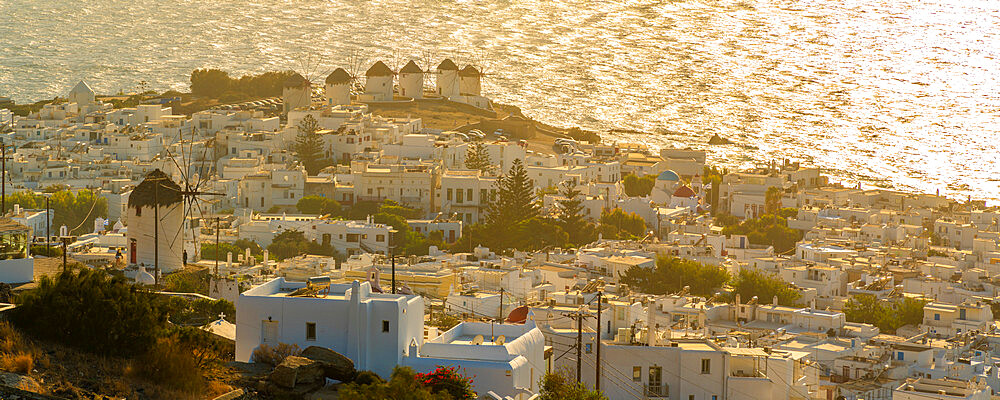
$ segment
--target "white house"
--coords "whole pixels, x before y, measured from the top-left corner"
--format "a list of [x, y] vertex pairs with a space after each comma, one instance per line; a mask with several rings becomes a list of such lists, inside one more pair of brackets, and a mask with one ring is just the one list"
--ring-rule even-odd
[[309, 296], [306, 282], [290, 282], [282, 278], [277, 278], [240, 294], [237, 302], [236, 361], [251, 362], [252, 352], [262, 344], [275, 345], [279, 343], [295, 344], [302, 348], [315, 345], [329, 348], [351, 359], [358, 370], [370, 370], [387, 379], [395, 366], [401, 364], [407, 355], [415, 356], [410, 345], [423, 345], [423, 327], [424, 301], [420, 296], [382, 293], [373, 292], [370, 283], [355, 281], [350, 284], [317, 284], [320, 290]]
[[987, 400], [992, 398], [990, 389], [984, 381], [967, 381], [947, 378], [943, 379], [918, 378], [908, 380], [892, 391], [892, 400]]
[[417, 348], [416, 343], [412, 344], [404, 363], [418, 372], [432, 372], [437, 366], [456, 367], [464, 376], [475, 376], [473, 383], [474, 389], [482, 399], [489, 391], [499, 396], [526, 400], [539, 391], [538, 383], [548, 369], [545, 358], [545, 338], [530, 320], [527, 324], [499, 324], [464, 322]]
[[30, 256], [29, 247], [29, 228], [19, 223], [3, 217], [0, 221], [0, 240], [5, 245], [0, 248], [0, 282], [7, 283], [22, 283], [34, 281], [33, 275], [34, 259]]

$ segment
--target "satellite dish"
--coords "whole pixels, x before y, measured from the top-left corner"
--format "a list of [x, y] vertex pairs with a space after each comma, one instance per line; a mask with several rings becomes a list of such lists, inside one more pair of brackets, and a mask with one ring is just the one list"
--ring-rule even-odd
[[483, 344], [484, 340], [484, 339], [483, 335], [476, 335], [473, 339], [472, 344], [475, 345], [479, 345]]
[[504, 335], [500, 335], [494, 340], [495, 344], [500, 345], [504, 345], [505, 341], [505, 337]]

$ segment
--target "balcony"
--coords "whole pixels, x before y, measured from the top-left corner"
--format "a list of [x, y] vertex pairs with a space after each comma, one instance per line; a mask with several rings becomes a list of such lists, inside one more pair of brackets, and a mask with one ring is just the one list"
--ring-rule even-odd
[[645, 385], [645, 397], [650, 398], [665, 398], [670, 397], [666, 386], [660, 385]]

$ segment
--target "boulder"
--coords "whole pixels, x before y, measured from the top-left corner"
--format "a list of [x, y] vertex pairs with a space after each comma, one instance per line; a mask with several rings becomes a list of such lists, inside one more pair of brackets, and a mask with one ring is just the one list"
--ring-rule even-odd
[[31, 377], [14, 373], [6, 372], [0, 372], [0, 384], [29, 392], [42, 393], [43, 389], [39, 383]]
[[270, 381], [279, 386], [287, 388], [293, 388], [301, 384], [310, 384], [319, 381], [323, 381], [324, 375], [323, 363], [303, 357], [293, 356], [288, 356], [272, 372], [269, 377]]
[[302, 351], [301, 356], [313, 360], [318, 361], [322, 363], [325, 377], [343, 382], [352, 382], [357, 374], [352, 360], [341, 354], [328, 348], [317, 346], [311, 346]]

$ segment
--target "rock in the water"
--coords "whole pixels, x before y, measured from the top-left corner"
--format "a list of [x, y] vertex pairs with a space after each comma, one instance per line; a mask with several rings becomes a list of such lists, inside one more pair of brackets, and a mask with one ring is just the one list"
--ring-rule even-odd
[[733, 142], [718, 135], [719, 134], [715, 134], [709, 139], [708, 143], [711, 145], [723, 145], [732, 144]]
[[22, 390], [32, 392], [39, 393], [43, 392], [43, 389], [39, 383], [29, 376], [6, 372], [0, 372], [0, 384]]
[[290, 356], [284, 359], [281, 364], [276, 367], [269, 377], [269, 380], [279, 386], [287, 388], [293, 388], [297, 385], [304, 384], [309, 384], [323, 380], [324, 376], [323, 364], [319, 361], [312, 360], [304, 357]]
[[351, 382], [357, 374], [352, 360], [341, 354], [328, 348], [317, 346], [310, 346], [301, 352], [301, 356], [323, 363], [323, 368], [325, 377], [343, 382]]

